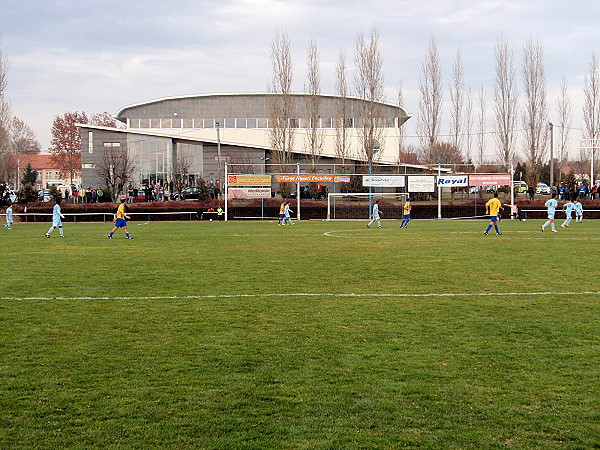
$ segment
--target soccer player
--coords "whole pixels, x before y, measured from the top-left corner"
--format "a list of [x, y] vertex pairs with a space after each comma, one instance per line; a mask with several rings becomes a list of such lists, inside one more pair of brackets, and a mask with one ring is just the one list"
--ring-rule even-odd
[[581, 203], [577, 200], [576, 202], [575, 200], [574, 206], [576, 218], [576, 222], [582, 223], [583, 219], [583, 207]]
[[63, 232], [62, 223], [62, 219], [66, 218], [62, 214], [60, 205], [61, 199], [57, 197], [56, 202], [53, 208], [53, 221], [51, 226], [48, 231], [45, 235], [46, 238], [49, 238], [54, 229], [59, 228], [59, 233], [61, 238], [65, 237]]
[[281, 226], [282, 223], [281, 223], [283, 220], [283, 225], [285, 225], [285, 210], [286, 202], [282, 202], [280, 206], [278, 223], [278, 226]]
[[127, 198], [121, 198], [121, 203], [118, 207], [114, 216], [115, 227], [114, 227], [107, 237], [111, 240], [113, 235], [119, 228], [123, 228], [126, 234], [126, 239], [133, 239], [130, 235], [127, 224], [126, 220], [131, 218], [127, 215], [128, 209], [126, 203]]
[[566, 219], [561, 225], [562, 228], [568, 227], [572, 219], [572, 213], [575, 207], [574, 203], [570, 200], [568, 200], [563, 206], [563, 211], [565, 211]]
[[294, 224], [291, 219], [291, 213], [293, 213], [289, 206], [290, 202], [289, 201], [285, 203], [284, 212], [284, 216], [285, 216], [284, 220], [284, 224], [286, 224], [286, 220], [290, 225], [294, 225]]
[[506, 206], [510, 208], [511, 212], [511, 217], [513, 220], [517, 219], [521, 221], [524, 220], [520, 217], [519, 212], [519, 210], [517, 205], [510, 203], [512, 204], [504, 204], [504, 206]]
[[371, 221], [367, 224], [367, 227], [370, 228], [370, 225], [376, 220], [378, 224], [378, 228], [382, 228], [381, 225], [379, 207], [379, 200], [376, 200], [374, 205], [373, 205], [371, 217]]
[[500, 210], [503, 210], [502, 205], [498, 197], [498, 192], [494, 192], [494, 197], [487, 202], [485, 206], [486, 208], [486, 214], [491, 216], [491, 221], [484, 233], [486, 235], [488, 235], [491, 228], [494, 226], [497, 235], [502, 235], [498, 227], [499, 215]]
[[410, 220], [410, 215], [412, 207], [410, 204], [410, 200], [408, 197], [403, 207], [403, 219], [400, 228], [406, 228]]
[[6, 219], [7, 223], [5, 226], [5, 227], [7, 230], [11, 230], [11, 226], [13, 222], [13, 214], [12, 205], [10, 202], [6, 210]]
[[548, 210], [548, 221], [540, 227], [542, 232], [543, 232], [546, 226], [551, 225], [551, 231], [556, 232], [554, 221], [556, 208], [558, 204], [555, 193], [553, 193], [552, 198], [548, 200], [545, 204]]

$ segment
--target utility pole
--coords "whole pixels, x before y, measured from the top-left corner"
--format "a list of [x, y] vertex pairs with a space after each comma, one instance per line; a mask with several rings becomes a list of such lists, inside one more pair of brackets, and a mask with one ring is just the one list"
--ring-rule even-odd
[[551, 193], [555, 192], [554, 191], [554, 149], [553, 128], [553, 123], [551, 122], [549, 123], [550, 131], [550, 185]]
[[219, 121], [216, 121], [217, 144], [217, 154], [218, 166], [217, 181], [219, 181], [219, 185], [221, 185], [221, 151], [220, 130], [220, 125]]

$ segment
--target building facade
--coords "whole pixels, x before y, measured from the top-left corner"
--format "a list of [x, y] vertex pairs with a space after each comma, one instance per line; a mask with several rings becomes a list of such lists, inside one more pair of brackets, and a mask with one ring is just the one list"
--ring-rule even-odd
[[61, 171], [52, 161], [51, 155], [43, 154], [28, 155], [17, 155], [17, 163], [19, 176], [18, 185], [20, 187], [23, 172], [28, 165], [37, 173], [37, 179], [34, 187], [37, 191], [49, 188], [52, 185], [63, 185], [67, 186], [71, 183], [77, 187], [81, 186], [81, 176], [79, 172], [75, 171], [72, 175], [72, 181], [62, 176]]
[[[134, 167], [133, 184], [141, 186], [153, 182], [167, 184], [184, 178], [183, 183], [194, 184], [200, 176], [205, 180], [223, 180], [225, 163], [232, 166], [252, 166], [253, 173], [270, 173], [269, 161], [273, 161], [271, 138], [271, 112], [273, 94], [258, 93], [254, 94], [210, 94], [164, 98], [127, 106], [117, 111], [116, 118], [125, 128], [111, 128], [80, 124], [82, 147], [82, 177], [84, 186], [103, 187], [103, 177], [114, 165], [107, 156], [120, 152], [127, 154]], [[386, 164], [398, 163], [398, 143], [399, 129], [410, 116], [398, 105], [378, 103], [379, 125], [382, 131], [380, 142], [376, 143], [377, 161]], [[324, 164], [334, 163], [339, 155], [337, 148], [340, 121], [338, 113], [342, 98], [330, 95], [319, 95], [319, 116], [317, 127], [323, 140], [319, 161]], [[294, 135], [293, 147], [290, 152], [294, 163], [306, 164], [310, 152], [307, 145], [310, 126], [306, 116], [308, 96], [303, 94], [291, 94], [289, 125]], [[365, 157], [361, 152], [361, 136], [359, 117], [366, 103], [356, 98], [346, 98], [346, 128], [348, 143], [346, 160], [365, 163]]]

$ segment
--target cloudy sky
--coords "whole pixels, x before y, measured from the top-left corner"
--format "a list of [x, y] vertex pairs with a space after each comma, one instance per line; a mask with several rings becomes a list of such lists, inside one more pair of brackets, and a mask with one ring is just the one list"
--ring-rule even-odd
[[[541, 40], [544, 49], [550, 119], [556, 116], [556, 102], [561, 76], [567, 77], [573, 106], [573, 128], [582, 128], [583, 79], [593, 53], [600, 54], [597, 26], [600, 22], [600, 1], [574, 0], [569, 2], [554, 0], [424, 0], [420, 2], [400, 0], [326, 0], [144, 0], [2, 0], [0, 7], [0, 45], [9, 63], [8, 96], [13, 114], [21, 118], [33, 128], [44, 149], [50, 146], [50, 127], [55, 116], [70, 111], [84, 111], [89, 115], [106, 111], [114, 113], [123, 106], [156, 98], [186, 94], [265, 91], [270, 81], [270, 45], [276, 30], [286, 30], [291, 41], [294, 70], [294, 91], [303, 92], [306, 76], [306, 51], [310, 37], [315, 39], [319, 50], [323, 93], [334, 93], [336, 62], [340, 51], [344, 50], [352, 72], [353, 51], [357, 36], [375, 26], [380, 32], [380, 50], [383, 58], [387, 102], [397, 102], [397, 84], [402, 80], [406, 109], [414, 115], [407, 125], [407, 133], [414, 136], [418, 106], [419, 75], [429, 41], [434, 38], [438, 44], [443, 74], [445, 123], [449, 117], [449, 89], [453, 62], [459, 50], [464, 64], [465, 85], [476, 94], [483, 85], [491, 108], [494, 77], [494, 46], [501, 33], [514, 54], [519, 81], [523, 45], [531, 37]], [[491, 114], [487, 124], [491, 130]]]

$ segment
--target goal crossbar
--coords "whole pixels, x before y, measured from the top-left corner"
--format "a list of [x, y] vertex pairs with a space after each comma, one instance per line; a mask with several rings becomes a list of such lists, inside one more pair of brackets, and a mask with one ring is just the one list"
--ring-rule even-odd
[[370, 217], [372, 205], [372, 203], [376, 200], [386, 199], [392, 201], [397, 201], [403, 204], [410, 195], [407, 193], [395, 193], [390, 192], [386, 193], [328, 193], [327, 198], [327, 221], [338, 219], [336, 216], [336, 204], [341, 202], [351, 204], [352, 202], [369, 201], [368, 205], [364, 205], [360, 208], [355, 208], [363, 215], [360, 217], [344, 217], [341, 219], [364, 219]]

